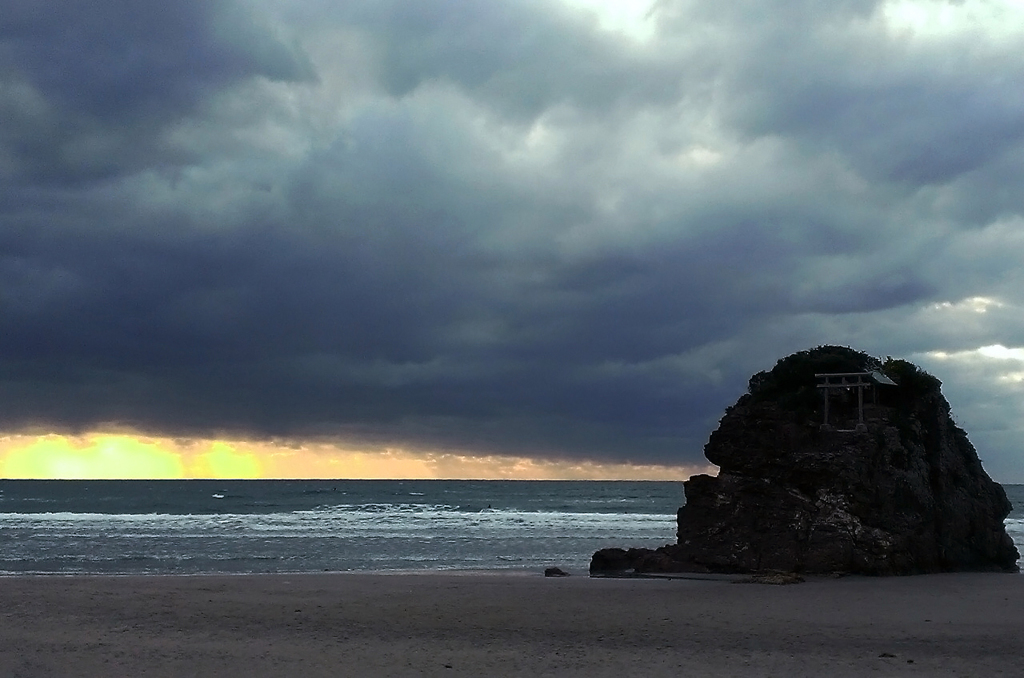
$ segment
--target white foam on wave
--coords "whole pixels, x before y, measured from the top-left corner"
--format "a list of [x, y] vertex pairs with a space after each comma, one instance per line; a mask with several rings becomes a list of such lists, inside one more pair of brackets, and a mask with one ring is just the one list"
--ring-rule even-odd
[[306, 537], [321, 534], [333, 537], [388, 537], [425, 538], [441, 534], [483, 537], [587, 536], [612, 540], [623, 538], [671, 540], [675, 531], [675, 516], [645, 513], [605, 513], [503, 510], [463, 511], [448, 505], [373, 504], [358, 507], [348, 506], [279, 513], [157, 514], [45, 513], [32, 514], [0, 513], [0, 528], [42, 530], [54, 534], [116, 534], [135, 539], [164, 535], [241, 538], [245, 536]]
[[[1010, 536], [1022, 557], [1024, 559], [1024, 519], [1018, 518], [1007, 518], [1004, 522], [1007, 534]], [[1022, 562], [1019, 559], [1018, 563]]]
[[[343, 569], [532, 567], [550, 563], [583, 571], [593, 551], [606, 546], [634, 546], [655, 547], [675, 541], [675, 515], [644, 513], [529, 511], [505, 509], [466, 510], [443, 504], [380, 504], [325, 507], [306, 511], [260, 513], [202, 514], [0, 513], [0, 532], [8, 536], [0, 570], [71, 572], [215, 572]], [[1024, 518], [1018, 515], [1005, 521], [1006, 531], [1024, 555]]]

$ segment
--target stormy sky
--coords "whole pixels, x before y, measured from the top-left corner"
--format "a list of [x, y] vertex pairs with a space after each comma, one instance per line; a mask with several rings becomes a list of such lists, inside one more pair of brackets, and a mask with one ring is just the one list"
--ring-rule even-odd
[[645, 464], [699, 465], [707, 436], [753, 374], [793, 351], [831, 343], [912, 360], [940, 378], [954, 412], [996, 480], [1024, 483], [1024, 6], [1011, 0], [761, 0], [753, 2], [550, 0], [184, 0], [0, 1], [0, 430], [85, 432], [111, 425], [163, 436], [336, 439], [406, 449]]

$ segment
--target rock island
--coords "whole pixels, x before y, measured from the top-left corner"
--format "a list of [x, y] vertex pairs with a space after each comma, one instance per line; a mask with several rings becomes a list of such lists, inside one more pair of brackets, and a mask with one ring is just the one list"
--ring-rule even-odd
[[958, 571], [1017, 571], [1018, 553], [1002, 522], [1012, 509], [1001, 486], [989, 478], [964, 430], [955, 424], [939, 380], [907, 361], [889, 358], [883, 361], [846, 347], [824, 346], [782, 358], [771, 370], [753, 375], [746, 394], [727, 410], [705, 447], [705, 457], [720, 468], [718, 476], [696, 475], [684, 483], [686, 503], [678, 512], [677, 543], [657, 549], [604, 549], [594, 554], [590, 573], [653, 572], [768, 573], [897, 575]]

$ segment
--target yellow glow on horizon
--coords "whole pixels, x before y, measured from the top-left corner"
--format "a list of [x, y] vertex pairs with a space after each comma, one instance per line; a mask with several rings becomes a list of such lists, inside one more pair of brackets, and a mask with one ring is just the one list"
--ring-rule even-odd
[[183, 477], [184, 470], [179, 456], [150, 440], [125, 436], [99, 434], [80, 438], [51, 435], [36, 437], [23, 437], [15, 442], [8, 438], [0, 438], [0, 454], [2, 458], [3, 478], [65, 478], [88, 479], [115, 478], [130, 479]]
[[195, 456], [189, 468], [189, 477], [220, 478], [261, 478], [261, 465], [255, 454], [235, 450], [230, 444], [222, 441], [213, 441], [210, 445], [210, 450]]
[[307, 442], [180, 439], [142, 436], [123, 433], [93, 433], [76, 436], [56, 435], [0, 435], [0, 477], [10, 479], [180, 479], [203, 478], [226, 479], [497, 479], [566, 480], [684, 480], [695, 473], [714, 472], [713, 467], [672, 466], [541, 459], [495, 455], [475, 455], [445, 452], [420, 452], [398, 449], [352, 450], [331, 442]]

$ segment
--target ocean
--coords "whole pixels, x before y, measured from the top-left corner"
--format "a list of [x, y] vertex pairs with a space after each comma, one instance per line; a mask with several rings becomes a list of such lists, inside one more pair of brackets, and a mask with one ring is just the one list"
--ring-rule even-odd
[[[583, 481], [227, 481], [205, 480], [151, 481], [32, 481], [0, 480], [0, 574], [223, 574], [364, 571], [540, 570], [554, 565], [570, 572], [585, 573], [593, 551], [609, 546], [654, 548], [675, 541], [675, 511], [684, 502], [681, 482]], [[1024, 552], [1024, 485], [1006, 485], [1014, 510], [1005, 522], [1020, 551]]]

